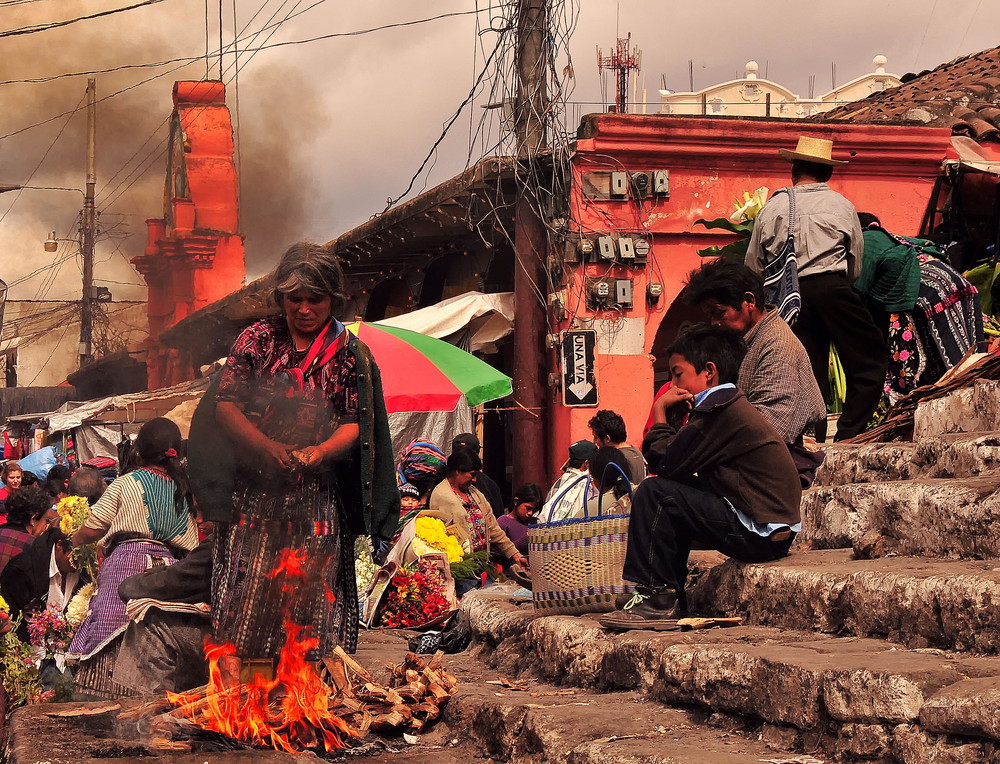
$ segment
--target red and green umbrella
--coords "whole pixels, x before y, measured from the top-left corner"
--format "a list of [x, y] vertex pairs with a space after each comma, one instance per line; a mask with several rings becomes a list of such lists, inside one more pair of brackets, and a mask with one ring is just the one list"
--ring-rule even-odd
[[347, 328], [369, 347], [381, 372], [386, 406], [389, 413], [421, 411], [453, 411], [464, 396], [470, 407], [510, 395], [512, 391], [511, 379], [476, 357], [447, 342], [408, 330], [362, 322], [346, 323]]

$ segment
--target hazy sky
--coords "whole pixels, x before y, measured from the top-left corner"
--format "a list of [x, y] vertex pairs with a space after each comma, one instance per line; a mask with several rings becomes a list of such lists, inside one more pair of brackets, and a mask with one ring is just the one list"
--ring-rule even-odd
[[[230, 45], [235, 28], [247, 27], [244, 37], [295, 12], [266, 42], [270, 45], [480, 8], [481, 14], [446, 18], [420, 25], [268, 49], [241, 55], [239, 130], [249, 277], [256, 277], [271, 268], [285, 245], [304, 238], [327, 241], [382, 211], [388, 198], [399, 195], [463, 99], [499, 36], [488, 28], [503, 16], [485, 0], [374, 0], [349, 5], [328, 0], [223, 0], [223, 40]], [[580, 7], [563, 9], [563, 17], [577, 20], [572, 36], [557, 38], [559, 70], [572, 60], [575, 85], [567, 110], [572, 126], [602, 100], [595, 48], [614, 46], [616, 31], [642, 50], [642, 79], [652, 103], [663, 74], [670, 89], [688, 89], [688, 59], [693, 60], [696, 89], [739, 75], [748, 59], [758, 60], [762, 74], [805, 96], [810, 75], [816, 75], [817, 95], [831, 88], [831, 63], [835, 63], [838, 84], [870, 71], [874, 54], [888, 56], [888, 71], [898, 74], [934, 67], [961, 55], [1000, 45], [1000, 3], [983, 0], [849, 0], [819, 4], [788, 0], [669, 2], [662, 0], [584, 0]], [[96, 277], [119, 298], [142, 298], [141, 280], [127, 262], [145, 247], [145, 218], [162, 216], [166, 129], [173, 80], [203, 78], [204, 61], [171, 72], [167, 66], [97, 75], [99, 98], [160, 74], [164, 75], [98, 104], [98, 205], [103, 226], [112, 235], [98, 244]], [[203, 55], [205, 48], [205, 0], [164, 0], [148, 7], [37, 34], [0, 37], [0, 81], [45, 77], [61, 73]], [[86, 124], [83, 112], [51, 119], [80, 105], [85, 90], [85, 76], [44, 83], [0, 85], [0, 183], [83, 187]], [[48, 231], [70, 237], [81, 196], [70, 192], [25, 191], [0, 195], [0, 277], [11, 284], [55, 260], [41, 248]], [[493, 121], [486, 140], [471, 140], [490, 95], [489, 82], [454, 125], [413, 194], [463, 170], [497, 135]], [[0, 1], [0, 30], [10, 30], [132, 4], [126, 0], [30, 0], [13, 4]], [[80, 292], [80, 268], [72, 242], [56, 255], [66, 262], [13, 285], [10, 297], [74, 299]], [[218, 0], [209, 0], [211, 49], [218, 48]], [[240, 48], [265, 45], [266, 32]], [[232, 56], [225, 57], [226, 80], [232, 80]], [[229, 101], [235, 111], [235, 83], [229, 82]]]

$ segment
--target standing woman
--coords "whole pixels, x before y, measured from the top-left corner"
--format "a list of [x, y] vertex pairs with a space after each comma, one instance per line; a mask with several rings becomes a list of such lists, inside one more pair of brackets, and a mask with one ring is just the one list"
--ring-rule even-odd
[[[344, 279], [338, 258], [325, 247], [306, 243], [290, 247], [276, 269], [274, 297], [282, 313], [251, 325], [239, 335], [218, 380], [214, 420], [229, 440], [233, 459], [228, 509], [224, 497], [194, 488], [205, 519], [218, 522], [213, 558], [212, 621], [215, 638], [235, 645], [235, 655], [224, 658], [220, 666], [227, 684], [238, 683], [243, 660], [276, 658], [286, 638], [286, 621], [304, 628], [303, 636], [320, 640], [310, 659], [322, 658], [337, 644], [353, 653], [357, 642], [358, 614], [352, 540], [360, 532], [371, 535], [378, 553], [393, 537], [400, 510], [393, 469], [392, 451], [378, 370], [369, 352], [334, 316], [345, 305]], [[193, 425], [190, 462], [199, 475], [219, 466], [219, 454], [201, 417], [202, 426]]]
[[75, 678], [78, 689], [85, 693], [107, 697], [129, 694], [111, 679], [123, 633], [128, 623], [125, 604], [118, 594], [118, 586], [124, 579], [153, 567], [172, 564], [198, 545], [198, 536], [187, 477], [180, 463], [181, 432], [173, 421], [159, 416], [141, 426], [135, 445], [141, 466], [113, 481], [91, 509], [91, 514], [71, 539], [74, 547], [97, 542], [104, 555], [97, 574], [97, 589], [90, 602], [88, 615], [74, 636], [67, 654], [80, 661], [80, 668]]

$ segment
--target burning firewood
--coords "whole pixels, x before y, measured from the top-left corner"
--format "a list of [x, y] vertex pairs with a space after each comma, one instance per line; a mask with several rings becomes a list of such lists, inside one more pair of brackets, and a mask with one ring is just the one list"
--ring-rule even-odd
[[[441, 652], [427, 660], [409, 652], [400, 664], [386, 667], [387, 680], [383, 683], [338, 647], [320, 663], [318, 675], [304, 661], [297, 670], [314, 673], [305, 683], [320, 693], [312, 702], [315, 709], [326, 709], [307, 724], [295, 723], [295, 739], [282, 745], [300, 750], [328, 745], [345, 737], [361, 739], [371, 731], [389, 734], [420, 732], [439, 717], [456, 688], [457, 680], [444, 671]], [[136, 706], [120, 713], [118, 719], [134, 721], [150, 720], [151, 747], [158, 751], [169, 751], [173, 732], [183, 737], [182, 725], [194, 725], [205, 730], [226, 731], [215, 718], [217, 711], [239, 709], [251, 702], [263, 703], [262, 718], [280, 735], [285, 727], [286, 701], [292, 691], [276, 679], [263, 686], [241, 685], [239, 690], [225, 687], [218, 682]], [[273, 736], [267, 740], [243, 741], [258, 744], [268, 742], [278, 748]]]

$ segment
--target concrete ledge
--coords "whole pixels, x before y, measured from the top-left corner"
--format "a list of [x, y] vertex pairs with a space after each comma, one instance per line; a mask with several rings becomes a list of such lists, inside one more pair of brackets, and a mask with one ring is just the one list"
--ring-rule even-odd
[[797, 541], [801, 544], [807, 541], [817, 548], [853, 548], [862, 557], [882, 557], [893, 554], [956, 558], [1000, 558], [1000, 473], [992, 472], [962, 480], [940, 480], [923, 478], [910, 481], [844, 485], [812, 489], [803, 494], [802, 507], [803, 530]]
[[800, 551], [774, 563], [752, 565], [729, 561], [711, 570], [688, 595], [693, 611], [703, 615], [742, 616], [747, 624], [809, 630], [842, 635], [884, 638], [916, 649], [929, 647], [994, 654], [1000, 650], [1000, 560], [976, 561], [950, 561], [913, 557], [892, 557], [875, 560], [854, 560], [851, 550]]

